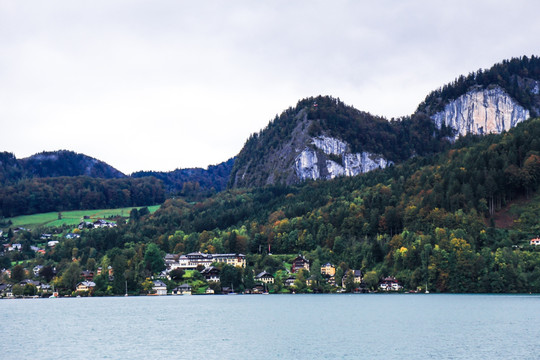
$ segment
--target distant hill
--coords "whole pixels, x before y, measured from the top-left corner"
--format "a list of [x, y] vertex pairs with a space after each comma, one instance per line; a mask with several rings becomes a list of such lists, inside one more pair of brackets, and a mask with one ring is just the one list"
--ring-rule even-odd
[[0, 217], [6, 217], [52, 211], [140, 206], [159, 204], [168, 197], [180, 196], [192, 201], [198, 201], [223, 190], [227, 183], [234, 159], [207, 168], [180, 169], [170, 172], [139, 172], [127, 176], [106, 163], [82, 154], [63, 150], [52, 152], [44, 152], [22, 159], [17, 159], [13, 154], [5, 152], [0, 153]]
[[126, 177], [126, 175], [104, 162], [83, 154], [76, 153], [72, 151], [62, 150], [51, 152], [42, 152], [23, 159], [16, 159], [14, 155], [10, 153], [0, 153], [0, 180], [2, 184], [12, 183], [24, 178], [43, 178], [67, 176], [87, 176], [95, 178], [113, 179]]
[[191, 198], [199, 198], [202, 196], [208, 196], [214, 193], [219, 192], [225, 189], [234, 163], [234, 157], [228, 160], [219, 164], [210, 166], [206, 169], [198, 168], [178, 169], [168, 172], [146, 171], [141, 171], [131, 174], [131, 177], [136, 178], [151, 176], [163, 181], [166, 191], [170, 195], [176, 195], [185, 196]]

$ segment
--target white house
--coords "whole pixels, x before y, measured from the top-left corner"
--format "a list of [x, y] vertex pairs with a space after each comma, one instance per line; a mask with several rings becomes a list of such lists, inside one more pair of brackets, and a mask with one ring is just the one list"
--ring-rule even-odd
[[152, 289], [156, 294], [157, 295], [161, 296], [162, 295], [167, 295], [167, 287], [165, 283], [164, 284], [161, 280], [157, 280], [153, 282], [153, 285]]

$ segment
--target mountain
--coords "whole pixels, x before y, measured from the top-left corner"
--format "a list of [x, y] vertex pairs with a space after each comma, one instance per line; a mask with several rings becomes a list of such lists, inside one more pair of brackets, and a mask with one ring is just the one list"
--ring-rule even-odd
[[329, 95], [300, 100], [295, 108], [290, 108], [277, 117], [261, 132], [250, 137], [237, 157], [229, 183], [230, 187], [252, 187], [279, 183], [289, 185], [310, 179], [329, 179], [341, 176], [352, 176], [400, 162], [412, 156], [421, 155], [440, 151], [448, 145], [444, 138], [450, 134], [444, 126], [438, 128], [425, 114], [421, 113], [395, 121], [390, 121], [358, 110]]
[[250, 137], [237, 157], [229, 183], [230, 187], [248, 187], [281, 184], [291, 185], [310, 179], [329, 179], [341, 176], [352, 176], [388, 166], [415, 156], [439, 152], [448, 146], [447, 140], [453, 141], [468, 134], [480, 134], [501, 133], [540, 113], [540, 58], [532, 56], [512, 59], [495, 65], [489, 70], [481, 70], [459, 78], [447, 85], [429, 94], [414, 114], [392, 121], [357, 110], [332, 97], [322, 96], [300, 100], [295, 108], [290, 108], [274, 119], [266, 128]]
[[15, 182], [23, 178], [43, 178], [69, 176], [87, 176], [95, 178], [113, 179], [127, 177], [125, 175], [113, 167], [104, 162], [83, 154], [76, 153], [72, 151], [61, 150], [52, 152], [42, 152], [23, 159], [16, 159], [14, 155], [6, 152], [0, 154], [0, 179], [3, 184]]
[[225, 189], [234, 163], [234, 158], [230, 159], [217, 165], [210, 165], [207, 169], [197, 168], [179, 169], [169, 172], [143, 171], [132, 173], [131, 177], [136, 178], [152, 176], [162, 181], [168, 194], [173, 195], [178, 195], [193, 198], [198, 198], [208, 196], [216, 192], [219, 192]]

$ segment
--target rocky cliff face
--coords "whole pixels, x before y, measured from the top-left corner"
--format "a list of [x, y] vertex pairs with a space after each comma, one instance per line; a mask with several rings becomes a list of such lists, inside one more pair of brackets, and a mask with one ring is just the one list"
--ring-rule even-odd
[[347, 144], [341, 140], [325, 136], [320, 136], [311, 139], [311, 143], [295, 158], [295, 173], [300, 180], [313, 179], [331, 179], [340, 176], [353, 176], [380, 168], [384, 168], [392, 163], [381, 157], [367, 152], [357, 153], [351, 153]]
[[436, 113], [432, 118], [440, 129], [443, 124], [454, 129], [456, 138], [470, 133], [475, 134], [479, 134], [500, 133], [513, 127], [530, 117], [529, 111], [520, 105], [514, 100], [501, 88], [497, 86], [490, 89], [480, 89], [472, 90], [446, 105], [443, 111]]
[[265, 135], [258, 136], [256, 144], [262, 151], [263, 156], [257, 156], [257, 147], [253, 146], [251, 151], [243, 150], [250, 155], [247, 160], [235, 165], [236, 167], [231, 175], [231, 186], [238, 187], [262, 186], [279, 183], [289, 185], [298, 183], [305, 180], [331, 179], [340, 176], [352, 176], [376, 169], [386, 167], [391, 163], [382, 157], [368, 152], [353, 153], [349, 144], [342, 140], [327, 135], [315, 136], [309, 136], [309, 130], [315, 120], [308, 119], [306, 110], [300, 110], [291, 121], [295, 124], [291, 131], [286, 133], [277, 146], [265, 143]]

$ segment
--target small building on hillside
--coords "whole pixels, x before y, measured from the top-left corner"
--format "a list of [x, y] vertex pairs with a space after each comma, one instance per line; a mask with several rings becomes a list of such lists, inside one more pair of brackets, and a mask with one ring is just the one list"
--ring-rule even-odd
[[52, 240], [47, 242], [47, 246], [52, 248], [58, 244], [60, 242], [57, 240]]
[[43, 265], [37, 265], [33, 268], [32, 272], [33, 271], [34, 276], [38, 277], [40, 273], [40, 272], [43, 268]]
[[171, 269], [171, 266], [176, 263], [178, 262], [179, 255], [175, 254], [166, 254], [164, 261], [167, 268], [167, 269]]
[[89, 270], [83, 270], [80, 275], [86, 279], [84, 280], [91, 281], [92, 281], [94, 277], [94, 272]]
[[92, 291], [93, 289], [96, 285], [94, 282], [90, 281], [84, 281], [77, 284], [76, 291], [85, 292]]
[[538, 238], [531, 239], [530, 241], [530, 245], [536, 245], [534, 246], [540, 245], [540, 238], [536, 237]]
[[352, 273], [354, 277], [354, 283], [360, 284], [362, 281], [363, 275], [361, 271], [362, 270], [352, 270]]
[[322, 275], [326, 275], [330, 277], [335, 276], [336, 270], [335, 266], [330, 263], [327, 263], [321, 266], [321, 273]]
[[267, 284], [273, 284], [275, 281], [275, 279], [273, 275], [265, 271], [262, 271], [262, 272], [255, 276], [255, 281]]
[[91, 222], [84, 221], [79, 223], [78, 228], [79, 230], [88, 229], [92, 229], [94, 228], [94, 224]]
[[294, 260], [293, 258], [291, 270], [294, 273], [298, 272], [302, 268], [308, 271], [310, 270], [310, 266], [309, 261], [303, 256], [302, 255], [298, 255]]
[[284, 284], [286, 287], [290, 287], [293, 286], [296, 279], [296, 278], [291, 276], [284, 280]]
[[211, 267], [206, 268], [201, 271], [201, 275], [205, 278], [207, 282], [216, 282], [220, 281], [220, 270], [213, 266], [209, 266]]

